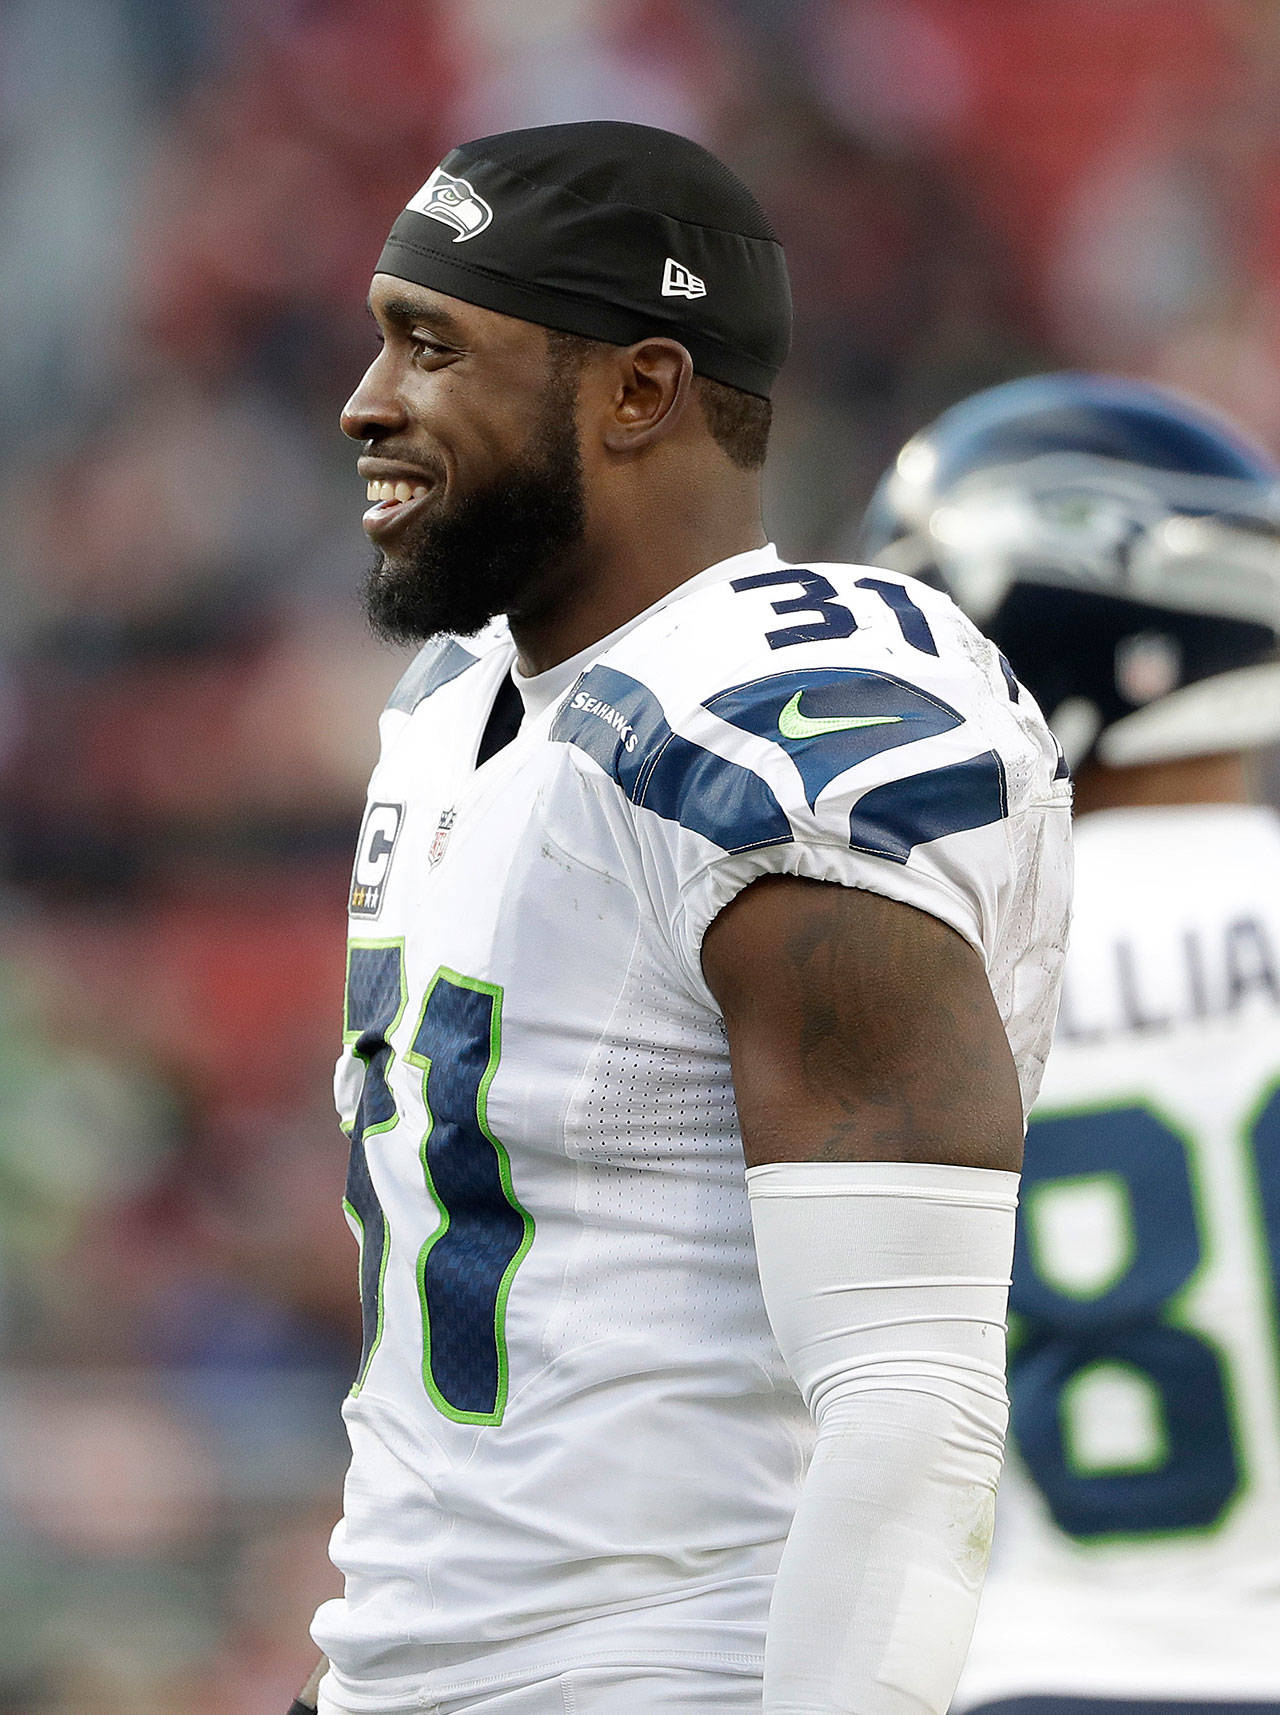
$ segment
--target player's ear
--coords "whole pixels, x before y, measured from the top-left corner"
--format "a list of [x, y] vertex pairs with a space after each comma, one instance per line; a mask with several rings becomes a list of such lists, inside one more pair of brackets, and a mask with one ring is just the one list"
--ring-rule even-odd
[[611, 453], [636, 453], [674, 430], [687, 411], [692, 395], [693, 367], [689, 353], [678, 341], [654, 336], [617, 352], [616, 388], [603, 429], [603, 443]]

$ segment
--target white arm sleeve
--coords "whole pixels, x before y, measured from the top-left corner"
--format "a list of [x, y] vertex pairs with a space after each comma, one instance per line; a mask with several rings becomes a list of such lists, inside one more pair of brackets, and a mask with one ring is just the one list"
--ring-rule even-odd
[[1005, 1315], [1012, 1253], [1018, 1175], [994, 1170], [879, 1162], [803, 1163], [758, 1166], [747, 1173], [763, 1296], [780, 1349], [817, 1423], [817, 1443], [777, 1576], [766, 1645], [764, 1715], [944, 1715], [969, 1645], [988, 1553], [1007, 1414], [1004, 1374]]

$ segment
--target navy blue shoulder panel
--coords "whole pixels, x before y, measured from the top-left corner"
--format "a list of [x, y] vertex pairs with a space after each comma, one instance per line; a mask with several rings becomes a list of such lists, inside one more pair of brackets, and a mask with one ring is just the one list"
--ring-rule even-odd
[[785, 750], [798, 768], [811, 809], [823, 789], [841, 773], [884, 751], [962, 726], [964, 718], [946, 702], [896, 676], [875, 670], [834, 668], [782, 671], [732, 688], [707, 699], [705, 706], [720, 718]]
[[479, 659], [451, 638], [440, 638], [428, 643], [415, 657], [391, 693], [385, 708], [410, 712], [444, 685], [459, 676]]
[[997, 651], [1000, 668], [1008, 690], [1011, 701], [1015, 704], [1019, 702], [1022, 688], [1006, 656], [1001, 651]]
[[866, 792], [854, 805], [850, 817], [850, 843], [856, 849], [905, 865], [913, 848], [946, 835], [983, 826], [1004, 819], [1008, 813], [1006, 777], [998, 752], [990, 750], [974, 758], [885, 783]]
[[589, 669], [565, 701], [551, 729], [551, 741], [570, 743], [587, 752], [617, 783], [631, 801], [698, 833], [730, 854], [793, 841], [793, 831], [782, 806], [766, 782], [750, 770], [725, 759], [673, 732], [653, 694], [642, 683], [612, 668], [597, 665]]

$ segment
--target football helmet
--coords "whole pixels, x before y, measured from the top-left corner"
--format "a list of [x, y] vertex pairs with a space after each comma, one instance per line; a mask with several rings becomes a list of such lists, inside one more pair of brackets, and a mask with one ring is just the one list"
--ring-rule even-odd
[[1073, 767], [1093, 756], [1112, 767], [1250, 747], [1280, 739], [1280, 464], [1210, 412], [1160, 387], [1102, 376], [1052, 373], [985, 390], [949, 410], [908, 442], [878, 487], [861, 526], [859, 559], [914, 575], [947, 591], [999, 648], [1038, 701]]

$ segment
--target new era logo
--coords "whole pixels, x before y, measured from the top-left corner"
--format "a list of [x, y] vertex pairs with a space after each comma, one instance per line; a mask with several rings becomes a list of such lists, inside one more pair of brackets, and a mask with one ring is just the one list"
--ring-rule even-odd
[[661, 291], [664, 296], [692, 299], [704, 297], [707, 293], [704, 281], [672, 258], [666, 257]]

